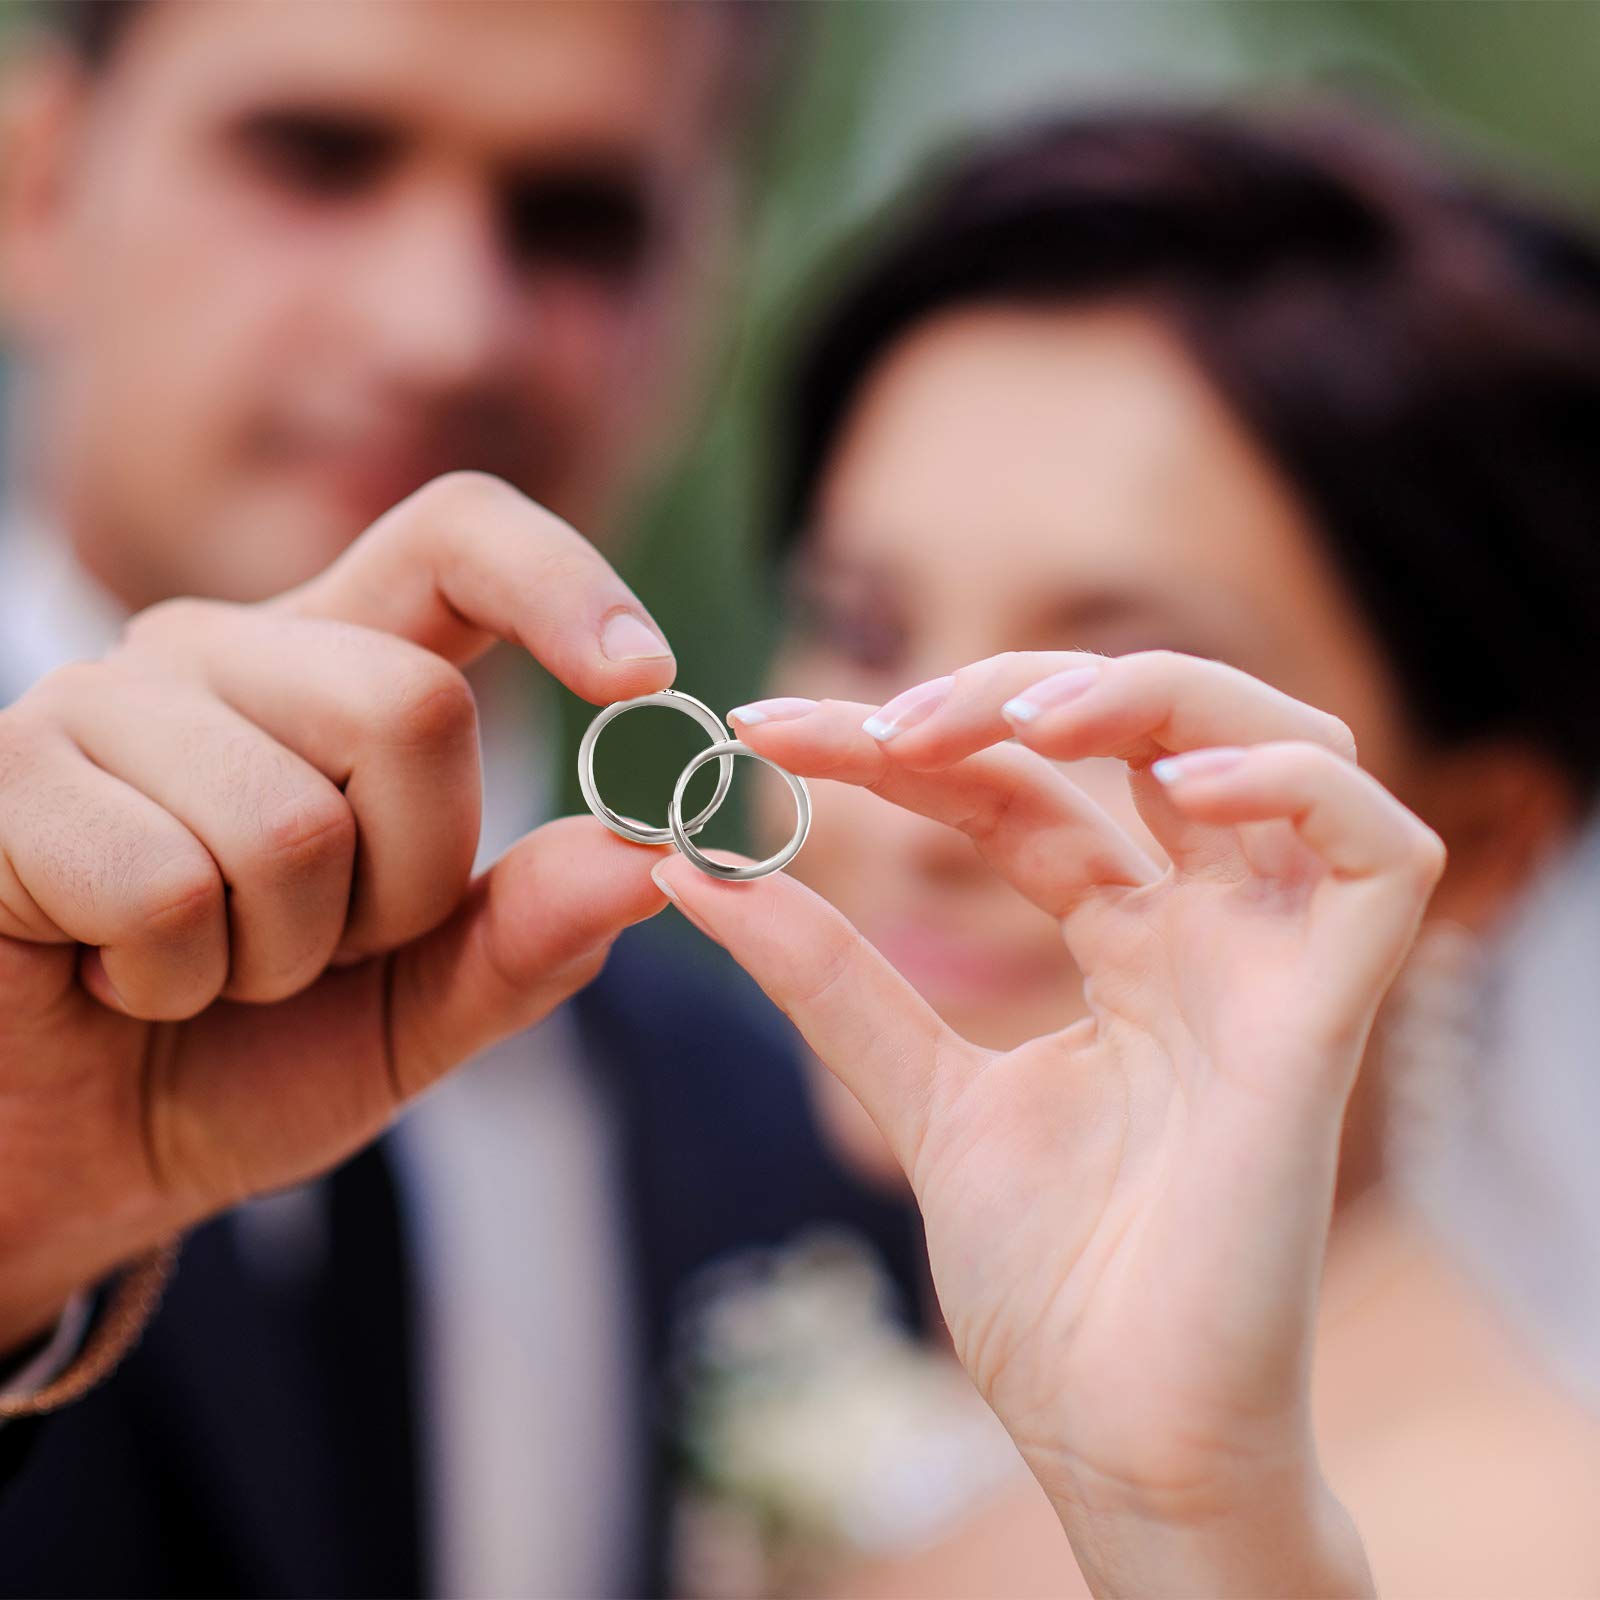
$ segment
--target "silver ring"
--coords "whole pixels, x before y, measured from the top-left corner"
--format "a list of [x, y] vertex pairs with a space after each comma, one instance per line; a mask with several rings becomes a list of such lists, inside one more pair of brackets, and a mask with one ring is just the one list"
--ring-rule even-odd
[[[727, 739], [700, 752], [690, 761], [678, 778], [669, 808], [669, 823], [673, 840], [679, 850], [702, 871], [714, 877], [729, 881], [750, 881], [779, 871], [795, 857], [805, 842], [811, 823], [811, 803], [808, 789], [803, 779], [749, 748], [737, 739]], [[690, 836], [696, 829], [682, 820], [682, 803], [689, 781], [698, 769], [713, 759], [726, 761], [735, 756], [747, 756], [768, 766], [784, 779], [794, 795], [797, 813], [797, 826], [788, 843], [774, 855], [763, 861], [741, 866], [728, 866], [714, 860], [693, 844]]]
[[690, 823], [681, 824], [680, 807], [684, 784], [681, 778], [673, 799], [672, 827], [654, 827], [613, 810], [600, 796], [594, 774], [594, 752], [601, 731], [612, 720], [626, 711], [647, 706], [664, 706], [692, 717], [717, 741], [686, 770], [692, 772], [711, 755], [721, 750], [730, 737], [728, 728], [712, 709], [692, 696], [677, 690], [665, 690], [613, 703], [600, 711], [592, 720], [581, 741], [578, 759], [580, 790], [591, 812], [615, 833], [633, 842], [651, 845], [669, 844], [683, 836], [699, 832], [722, 805], [732, 781], [732, 753], [722, 752], [717, 786], [709, 803]]

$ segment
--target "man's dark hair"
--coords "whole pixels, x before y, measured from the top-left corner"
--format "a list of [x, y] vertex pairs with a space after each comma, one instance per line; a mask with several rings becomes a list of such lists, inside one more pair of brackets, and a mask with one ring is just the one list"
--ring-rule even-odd
[[1504, 191], [1459, 177], [1405, 140], [1349, 113], [1322, 107], [1268, 117], [1189, 110], [1095, 114], [1034, 127], [974, 152], [935, 180], [853, 275], [811, 336], [786, 394], [788, 457], [781, 526], [786, 541], [802, 536], [820, 476], [861, 385], [895, 342], [929, 318], [974, 304], [1062, 305], [1112, 299], [1145, 303], [1163, 317], [1295, 490], [1387, 654], [1418, 731], [1443, 743], [1510, 734], [1543, 748], [1591, 798], [1600, 782], [1600, 247], [1575, 222]]

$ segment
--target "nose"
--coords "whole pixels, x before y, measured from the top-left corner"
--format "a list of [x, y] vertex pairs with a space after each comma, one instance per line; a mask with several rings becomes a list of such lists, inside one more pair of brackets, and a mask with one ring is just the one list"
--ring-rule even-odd
[[914, 873], [924, 881], [952, 887], [966, 887], [991, 881], [993, 876], [971, 839], [956, 828], [918, 815], [903, 813], [895, 818], [901, 850]]
[[489, 198], [464, 181], [442, 177], [415, 183], [393, 199], [351, 288], [357, 315], [376, 366], [390, 384], [419, 398], [445, 397], [489, 384], [514, 362], [519, 324], [528, 311], [504, 256]]

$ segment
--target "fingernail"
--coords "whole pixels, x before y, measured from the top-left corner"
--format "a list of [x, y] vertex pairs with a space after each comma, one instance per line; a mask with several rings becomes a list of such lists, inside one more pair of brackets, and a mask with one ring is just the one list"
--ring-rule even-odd
[[602, 652], [611, 661], [625, 662], [668, 657], [672, 654], [666, 642], [656, 630], [630, 611], [623, 610], [613, 613], [604, 623], [600, 641]]
[[1236, 767], [1247, 753], [1241, 747], [1215, 747], [1165, 757], [1152, 764], [1151, 771], [1162, 784], [1170, 785], [1192, 777], [1216, 775]]
[[817, 701], [796, 697], [787, 697], [764, 700], [735, 708], [728, 713], [728, 719], [750, 727], [771, 721], [795, 720], [807, 715], [817, 708]]
[[864, 731], [881, 742], [892, 738], [927, 719], [947, 698], [954, 682], [953, 676], [946, 676], [912, 687], [888, 702], [862, 724]]
[[1005, 703], [1000, 710], [1009, 721], [1026, 723], [1035, 719], [1044, 711], [1067, 703], [1082, 696], [1099, 678], [1099, 669], [1093, 665], [1070, 668], [1046, 678]]
[[81, 957], [80, 981], [86, 980], [92, 970], [119, 1007], [125, 1011], [129, 1009], [107, 971], [101, 951], [96, 947], [84, 947]]
[[686, 920], [709, 938], [715, 938], [711, 931], [692, 910], [683, 903], [675, 889], [665, 878], [664, 871], [668, 863], [667, 859], [663, 861], [651, 869], [652, 880], [663, 895]]

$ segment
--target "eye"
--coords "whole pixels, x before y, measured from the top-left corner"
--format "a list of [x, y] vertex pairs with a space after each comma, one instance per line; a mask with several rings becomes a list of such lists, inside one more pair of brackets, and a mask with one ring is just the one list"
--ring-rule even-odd
[[518, 179], [505, 195], [505, 224], [509, 248], [517, 261], [530, 270], [555, 267], [618, 283], [638, 277], [657, 243], [658, 223], [642, 180], [630, 174], [599, 171], [545, 172]]
[[878, 673], [893, 671], [907, 653], [907, 631], [885, 609], [863, 598], [847, 599], [800, 585], [791, 591], [787, 609], [788, 626], [802, 643], [840, 658], [863, 671]]
[[362, 120], [315, 112], [263, 111], [245, 118], [236, 130], [234, 144], [249, 163], [268, 180], [287, 191], [312, 198], [337, 198], [355, 195], [374, 185], [396, 152], [397, 138], [382, 126]]

